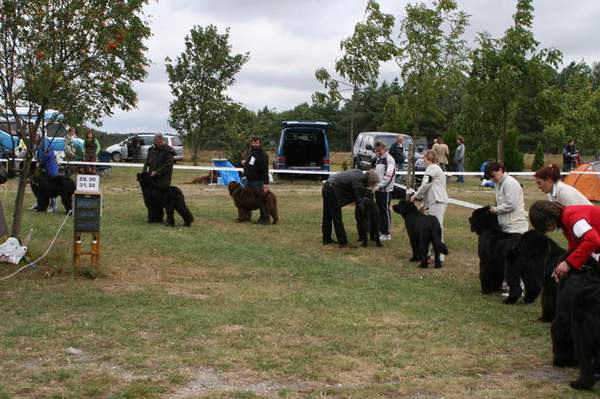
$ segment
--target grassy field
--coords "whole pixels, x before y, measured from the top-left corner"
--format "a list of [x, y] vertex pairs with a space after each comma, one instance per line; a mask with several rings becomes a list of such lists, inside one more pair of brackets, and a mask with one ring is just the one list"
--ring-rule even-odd
[[[479, 292], [476, 238], [468, 229], [469, 210], [450, 206], [446, 215], [446, 241], [451, 251], [443, 269], [420, 269], [408, 262], [409, 248], [402, 220], [394, 214], [392, 240], [380, 249], [374, 247], [347, 249], [321, 245], [320, 227], [321, 205], [319, 182], [285, 183], [271, 187], [279, 199], [281, 225], [235, 224], [236, 210], [223, 187], [182, 185], [195, 174], [177, 171], [173, 182], [181, 187], [196, 219], [191, 228], [159, 226], [145, 224], [145, 209], [132, 170], [116, 169], [101, 182], [104, 195], [101, 277], [90, 281], [71, 267], [72, 223], [67, 224], [54, 248], [40, 266], [0, 284], [0, 398], [406, 398], [594, 397], [594, 393], [576, 393], [567, 386], [577, 370], [552, 368], [549, 326], [538, 322], [540, 304], [504, 306], [501, 296], [482, 296]], [[34, 228], [30, 252], [33, 258], [43, 252], [64, 216], [26, 212], [25, 231]], [[494, 193], [469, 179], [464, 186], [449, 184], [449, 196], [484, 205], [493, 203]], [[11, 212], [15, 183], [11, 181], [0, 192], [8, 216]], [[528, 204], [542, 196], [531, 181], [523, 180]], [[352, 208], [343, 210], [350, 239], [356, 239]], [[17, 267], [2, 265], [0, 275], [7, 275]]]

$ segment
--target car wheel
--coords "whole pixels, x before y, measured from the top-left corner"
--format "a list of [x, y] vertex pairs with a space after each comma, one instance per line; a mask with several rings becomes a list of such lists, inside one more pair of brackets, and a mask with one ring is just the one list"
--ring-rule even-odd
[[111, 156], [113, 162], [122, 162], [122, 157], [121, 153], [117, 152], [113, 152]]

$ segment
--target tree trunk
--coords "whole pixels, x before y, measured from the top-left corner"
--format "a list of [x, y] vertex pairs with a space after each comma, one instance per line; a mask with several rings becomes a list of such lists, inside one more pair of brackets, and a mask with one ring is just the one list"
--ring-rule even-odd
[[15, 207], [13, 215], [13, 219], [12, 230], [11, 235], [19, 240], [21, 231], [22, 216], [24, 205], [25, 192], [28, 180], [32, 158], [32, 155], [28, 149], [19, 178], [19, 182], [15, 202]]
[[504, 165], [505, 157], [505, 149], [507, 141], [507, 135], [508, 113], [508, 107], [504, 106], [502, 110], [501, 133], [501, 138], [498, 145], [498, 162], [502, 165]]
[[0, 236], [4, 236], [8, 235], [8, 229], [2, 203], [0, 201]]
[[350, 151], [352, 151], [354, 144], [354, 122], [355, 116], [356, 100], [358, 89], [355, 85], [353, 91], [351, 103], [351, 110], [350, 131]]

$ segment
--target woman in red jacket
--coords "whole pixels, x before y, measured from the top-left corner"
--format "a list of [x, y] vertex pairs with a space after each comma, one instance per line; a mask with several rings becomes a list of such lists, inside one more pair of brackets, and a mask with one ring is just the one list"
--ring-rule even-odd
[[542, 232], [548, 232], [560, 228], [568, 241], [569, 253], [567, 259], [559, 264], [554, 271], [553, 275], [557, 282], [569, 272], [570, 268], [580, 269], [592, 254], [600, 253], [600, 207], [592, 205], [575, 205], [564, 207], [557, 202], [543, 201], [536, 201], [529, 210], [529, 219], [535, 229]]

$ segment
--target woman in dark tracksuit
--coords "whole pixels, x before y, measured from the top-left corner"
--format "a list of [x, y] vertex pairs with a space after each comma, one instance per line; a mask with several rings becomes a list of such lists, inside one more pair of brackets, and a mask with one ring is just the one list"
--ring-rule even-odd
[[332, 238], [332, 224], [335, 231], [338, 243], [341, 248], [349, 246], [345, 230], [343, 225], [341, 208], [346, 205], [356, 202], [357, 206], [362, 206], [361, 200], [363, 191], [367, 189], [372, 189], [378, 184], [379, 180], [377, 174], [373, 171], [369, 171], [364, 174], [361, 170], [355, 169], [351, 169], [331, 176], [325, 183], [322, 190], [323, 200], [322, 235], [324, 245], [336, 242]]

